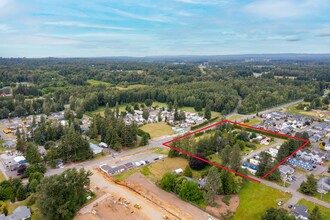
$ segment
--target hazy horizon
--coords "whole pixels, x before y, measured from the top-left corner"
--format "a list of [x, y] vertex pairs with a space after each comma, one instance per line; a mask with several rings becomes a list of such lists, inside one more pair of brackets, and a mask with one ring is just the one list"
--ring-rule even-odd
[[59, 0], [55, 2], [36, 0], [0, 0], [0, 57], [26, 57], [30, 58], [51, 57], [67, 58], [76, 57], [112, 57], [125, 56], [130, 57], [194, 55], [199, 56], [222, 55], [271, 54], [321, 54], [330, 53], [330, 4], [325, 0], [231, 0], [183, 0], [161, 1], [142, 0], [138, 2], [131, 0], [125, 0], [121, 2], [98, 0], [92, 2], [84, 0], [77, 2], [70, 0]]

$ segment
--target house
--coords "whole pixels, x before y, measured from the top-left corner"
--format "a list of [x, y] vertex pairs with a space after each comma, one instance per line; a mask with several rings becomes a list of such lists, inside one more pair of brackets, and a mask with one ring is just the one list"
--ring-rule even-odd
[[315, 135], [311, 137], [310, 136], [309, 140], [314, 143], [318, 142], [320, 139], [320, 137], [316, 135]]
[[30, 219], [31, 217], [31, 213], [30, 209], [26, 206], [18, 206], [13, 212], [13, 214], [5, 216], [4, 214], [0, 215], [0, 220], [23, 220]]
[[278, 166], [280, 167], [278, 168], [281, 174], [281, 176], [283, 179], [287, 178], [287, 175], [289, 175], [293, 174], [295, 170], [291, 167], [286, 165], [280, 165], [282, 166]]
[[134, 166], [132, 162], [130, 162], [123, 165], [128, 169], [130, 169], [134, 168]]
[[12, 141], [8, 141], [4, 143], [3, 142], [3, 147], [8, 148], [16, 148], [16, 142], [11, 140]]
[[252, 164], [255, 165], [259, 165], [259, 160], [253, 159], [252, 158], [248, 161]]
[[189, 181], [192, 181], [196, 183], [197, 183], [199, 188], [204, 188], [206, 184], [207, 180], [206, 182], [206, 178], [200, 179], [201, 180], [196, 180], [192, 178], [188, 177], [184, 177]]
[[47, 153], [46, 149], [42, 146], [38, 146], [38, 150], [40, 154], [40, 155], [45, 156]]
[[296, 219], [303, 220], [308, 220], [309, 215], [307, 207], [303, 205], [297, 205], [299, 206], [295, 206], [293, 210], [292, 209], [291, 213], [294, 214]]
[[106, 148], [108, 148], [108, 145], [106, 143], [102, 142], [100, 142], [99, 145], [99, 147]]
[[108, 174], [113, 175], [115, 174], [124, 172], [126, 170], [125, 166], [121, 165], [122, 166], [112, 167], [108, 170]]
[[325, 194], [329, 192], [330, 190], [330, 179], [329, 177], [325, 177], [320, 179], [319, 179], [317, 183], [317, 190], [319, 193], [323, 193]]
[[267, 137], [263, 139], [262, 139], [260, 143], [260, 144], [269, 145], [269, 141], [272, 140], [268, 137]]
[[90, 149], [93, 153], [95, 155], [102, 153], [103, 149], [101, 148], [95, 144], [91, 143], [89, 143]]
[[174, 169], [173, 173], [178, 175], [183, 173], [183, 169], [181, 168], [179, 168], [175, 170]]
[[18, 164], [22, 164], [26, 163], [26, 158], [23, 156], [16, 156], [14, 159], [14, 161], [18, 163]]
[[108, 173], [111, 168], [111, 167], [105, 164], [99, 166], [100, 170], [106, 173]]
[[330, 151], [330, 143], [329, 142], [325, 144], [324, 149], [324, 150], [329, 151]]

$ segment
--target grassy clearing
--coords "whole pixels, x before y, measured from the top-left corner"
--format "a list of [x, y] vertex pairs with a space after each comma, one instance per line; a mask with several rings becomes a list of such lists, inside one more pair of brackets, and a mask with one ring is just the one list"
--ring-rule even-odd
[[142, 168], [138, 168], [136, 169], [132, 169], [127, 171], [123, 173], [118, 174], [113, 176], [113, 178], [119, 181], [123, 181], [127, 178], [135, 173], [139, 172], [141, 169]]
[[[311, 213], [311, 212], [316, 205], [316, 204], [313, 203], [303, 199], [299, 201], [298, 204], [304, 205], [308, 208], [308, 212]], [[324, 219], [330, 219], [330, 214], [329, 209], [326, 208], [322, 206], [319, 206], [320, 211], [323, 218]]]
[[176, 169], [180, 168], [184, 169], [188, 164], [188, 160], [181, 158], [177, 157], [179, 158], [165, 158], [157, 162], [153, 163], [148, 166], [150, 172], [154, 177], [155, 179], [160, 180], [166, 172], [171, 172]]
[[2, 171], [0, 171], [0, 182], [5, 181], [3, 180], [7, 180], [6, 179]]
[[324, 201], [328, 203], [330, 203], [330, 193], [328, 192], [327, 194], [323, 194], [322, 196], [322, 200], [321, 198], [321, 194], [319, 193], [317, 193], [316, 197], [320, 200]]
[[154, 153], [159, 154], [161, 154], [168, 155], [169, 149], [167, 148], [161, 147], [157, 147], [156, 149], [155, 147]]
[[125, 88], [125, 87], [117, 86], [115, 87], [119, 90], [127, 90], [131, 89], [142, 88], [147, 87], [147, 85], [140, 84], [136, 84], [134, 85], [130, 85]]
[[140, 128], [144, 131], [147, 132], [151, 135], [151, 138], [154, 138], [169, 135], [173, 135], [174, 133], [171, 127], [164, 122], [161, 122], [157, 123], [152, 123], [144, 125]]
[[220, 166], [222, 164], [222, 160], [219, 158], [219, 154], [218, 156], [215, 152], [215, 154], [209, 155], [207, 158], [211, 161], [219, 164]]
[[242, 115], [235, 115], [237, 114], [233, 115], [227, 119], [230, 120], [234, 121], [239, 119], [243, 117]]
[[261, 119], [253, 118], [248, 120], [250, 121], [245, 123], [245, 124], [250, 125], [259, 124], [264, 121], [262, 120], [264, 119]]
[[101, 85], [110, 86], [114, 86], [110, 83], [104, 82], [103, 81], [93, 80], [87, 80], [87, 84], [88, 83], [93, 86], [96, 85]]
[[251, 219], [259, 219], [266, 210], [272, 207], [277, 207], [277, 203], [280, 201], [286, 202], [291, 196], [291, 195], [281, 191], [272, 188], [259, 183], [251, 182], [253, 181], [248, 181], [239, 194], [240, 201], [239, 206], [234, 216], [234, 220]]

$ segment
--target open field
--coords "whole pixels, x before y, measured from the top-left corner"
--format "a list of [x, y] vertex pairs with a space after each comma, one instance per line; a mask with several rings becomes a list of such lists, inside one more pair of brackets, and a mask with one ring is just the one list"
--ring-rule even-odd
[[150, 173], [151, 176], [156, 180], [160, 180], [166, 172], [171, 172], [176, 169], [180, 168], [184, 169], [188, 164], [188, 160], [187, 160], [183, 158], [178, 157], [176, 158], [165, 158], [148, 166]]
[[264, 119], [253, 118], [252, 119], [248, 119], [250, 120], [244, 124], [251, 125], [258, 124], [264, 121], [262, 120]]
[[140, 127], [143, 131], [148, 132], [151, 136], [151, 138], [154, 138], [169, 135], [173, 135], [174, 133], [171, 127], [164, 122], [159, 122], [157, 123], [152, 123], [144, 125], [141, 127]]
[[119, 90], [126, 90], [138, 88], [143, 88], [148, 86], [146, 85], [140, 84], [136, 84], [134, 85], [130, 85], [125, 88], [125, 87], [118, 86], [114, 87], [117, 88]]
[[154, 153], [159, 154], [163, 154], [168, 155], [169, 149], [168, 148], [160, 147], [156, 147], [154, 151]]
[[324, 201], [328, 203], [330, 203], [330, 193], [328, 192], [327, 194], [323, 194], [322, 197], [322, 199], [321, 198], [321, 194], [319, 193], [317, 193], [316, 198], [320, 199], [319, 200], [323, 200]]
[[[311, 212], [315, 206], [315, 204], [306, 200], [303, 199], [299, 201], [298, 204], [304, 205], [308, 208], [308, 212], [311, 213]], [[324, 219], [330, 219], [330, 213], [328, 209], [322, 206], [319, 206], [320, 211], [323, 218]]]
[[2, 171], [0, 171], [0, 182], [5, 181], [3, 180], [7, 180], [6, 179]]
[[236, 115], [232, 115], [232, 116], [227, 119], [230, 120], [234, 121], [239, 119], [243, 117], [242, 115], [234, 114]]
[[281, 191], [272, 188], [259, 183], [256, 183], [251, 181], [247, 181], [245, 186], [243, 188], [239, 193], [240, 203], [238, 208], [234, 216], [234, 220], [251, 219], [259, 219], [266, 210], [272, 207], [277, 207], [277, 203], [280, 201], [286, 202], [291, 196], [291, 195]]
[[[286, 112], [294, 114], [298, 114], [308, 116], [317, 117], [315, 118], [320, 118], [320, 114], [323, 114], [330, 111], [322, 110], [315, 110], [307, 111], [299, 109], [297, 109], [297, 105], [292, 105], [286, 108]], [[302, 102], [302, 104], [311, 104], [308, 102]], [[330, 116], [326, 116], [326, 118], [330, 118]]]
[[91, 85], [100, 85], [111, 86], [109, 87], [114, 86], [110, 83], [105, 82], [101, 81], [95, 80], [90, 79], [92, 80], [87, 80], [87, 84], [88, 83]]

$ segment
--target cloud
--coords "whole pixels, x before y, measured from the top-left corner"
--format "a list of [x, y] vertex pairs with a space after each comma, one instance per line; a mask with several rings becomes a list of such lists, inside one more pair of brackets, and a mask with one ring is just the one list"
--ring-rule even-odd
[[330, 37], [330, 32], [328, 33], [322, 33], [315, 35], [318, 37]]
[[132, 13], [118, 9], [110, 7], [107, 7], [107, 11], [108, 10], [118, 15], [130, 18], [141, 20], [156, 22], [162, 22], [160, 23], [170, 22], [173, 20], [169, 17], [161, 15], [153, 16], [146, 16]]
[[268, 40], [282, 40], [286, 41], [291, 42], [301, 41], [302, 39], [301, 37], [294, 35], [277, 35], [273, 36], [267, 37]]
[[268, 0], [256, 0], [246, 5], [243, 9], [250, 14], [268, 18], [285, 18], [300, 17], [308, 15], [314, 13], [316, 9], [320, 9], [321, 5], [326, 1], [322, 0]]
[[228, 1], [226, 0], [176, 0], [177, 2], [189, 4], [194, 4], [198, 5], [196, 4], [207, 5], [216, 5], [228, 3]]
[[0, 32], [4, 34], [13, 33], [17, 31], [18, 30], [16, 30], [13, 28], [5, 24], [0, 24]]
[[105, 29], [122, 30], [135, 30], [135, 28], [120, 27], [116, 26], [103, 25], [93, 24], [84, 23], [80, 22], [62, 21], [57, 21], [55, 22], [47, 22], [43, 23], [46, 25], [63, 26], [69, 26], [83, 28], [88, 28]]

